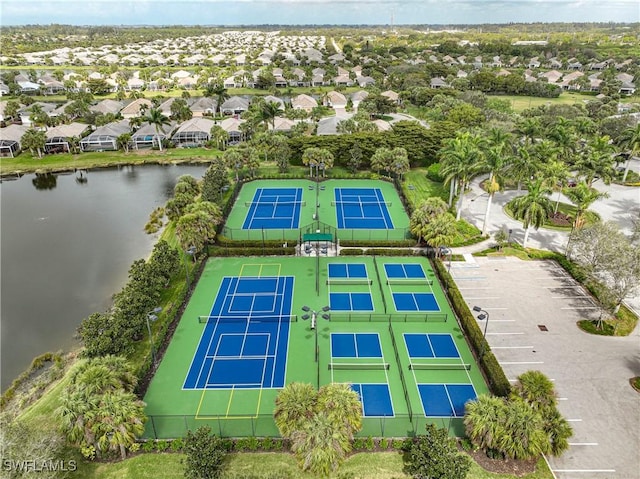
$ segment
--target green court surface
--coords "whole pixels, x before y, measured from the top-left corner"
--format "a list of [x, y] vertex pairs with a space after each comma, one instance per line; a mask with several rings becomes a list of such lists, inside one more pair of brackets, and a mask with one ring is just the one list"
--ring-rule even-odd
[[[478, 395], [487, 392], [487, 388], [428, 260], [422, 257], [350, 257], [320, 258], [316, 291], [317, 258], [312, 257], [209, 258], [145, 397], [147, 421], [145, 436], [152, 438], [183, 437], [188, 429], [209, 425], [215, 433], [224, 436], [278, 436], [272, 417], [274, 402], [281, 387], [203, 387], [185, 389], [185, 380], [197, 356], [196, 351], [207, 326], [199, 321], [199, 316], [210, 315], [220, 288], [230, 277], [253, 278], [294, 277], [287, 343], [285, 336], [279, 336], [277, 348], [286, 355], [285, 384], [296, 381], [310, 383], [317, 387], [332, 381], [362, 385], [365, 416], [361, 436], [402, 437], [422, 432], [427, 421], [445, 427], [453, 434], [463, 434], [461, 414], [438, 414], [441, 408], [455, 403], [456, 388], [460, 385]], [[395, 293], [421, 294], [433, 299], [424, 303], [428, 309], [437, 304], [439, 311], [396, 311]], [[331, 304], [330, 321], [318, 318], [316, 330], [310, 330], [310, 321], [302, 319], [304, 305], [317, 312]], [[390, 269], [402, 270], [405, 266], [425, 272], [423, 278], [406, 278], [406, 284], [395, 278], [388, 285]], [[426, 418], [420, 389], [432, 389], [445, 398], [425, 405], [435, 411]], [[338, 339], [352, 338], [360, 350], [353, 358], [350, 349], [339, 349]], [[372, 387], [388, 390], [388, 402], [381, 396], [364, 396]], [[434, 357], [414, 357], [422, 351], [420, 344], [432, 344]], [[288, 319], [289, 311], [281, 311]], [[447, 357], [454, 350], [456, 357]]]
[[[343, 240], [360, 240], [405, 239], [410, 237], [409, 220], [394, 185], [390, 182], [379, 180], [336, 180], [332, 179], [318, 182], [307, 180], [256, 180], [244, 184], [222, 230], [222, 235], [235, 240], [259, 240], [263, 239], [286, 240], [300, 239], [303, 234], [316, 232], [318, 220], [323, 224], [334, 237]], [[302, 192], [302, 202], [297, 227], [288, 229], [257, 226], [253, 227], [246, 221], [252, 214], [250, 205], [256, 200], [256, 191], [260, 197], [260, 190], [271, 188], [300, 188]], [[376, 189], [380, 191], [382, 204], [386, 207], [392, 224], [375, 229], [364, 227], [338, 227], [338, 217], [335, 194], [336, 189], [355, 189]], [[316, 211], [316, 201], [318, 205], [318, 219], [314, 218]], [[347, 224], [342, 226], [356, 226]]]

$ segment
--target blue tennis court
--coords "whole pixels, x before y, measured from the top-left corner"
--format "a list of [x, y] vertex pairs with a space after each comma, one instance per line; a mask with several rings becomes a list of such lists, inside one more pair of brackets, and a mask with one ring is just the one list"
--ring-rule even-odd
[[334, 188], [334, 200], [333, 204], [336, 208], [337, 220], [337, 227], [340, 229], [393, 229], [394, 227], [382, 191], [378, 188]]
[[382, 350], [378, 333], [331, 333], [331, 356], [334, 358], [382, 358]]
[[433, 293], [418, 293], [414, 292], [408, 293], [392, 293], [396, 311], [440, 311], [436, 298]]
[[370, 292], [330, 292], [329, 295], [330, 307], [332, 311], [372, 311], [374, 310], [372, 298]]
[[459, 358], [460, 355], [451, 334], [443, 333], [444, 334], [410, 333], [404, 333], [404, 339], [408, 354], [410, 358]]
[[407, 264], [400, 263], [396, 264], [388, 263], [384, 264], [385, 272], [388, 279], [423, 279], [427, 277], [421, 264], [417, 263], [405, 263]]
[[418, 384], [418, 388], [425, 416], [430, 417], [460, 417], [464, 416], [466, 403], [471, 400], [475, 400], [477, 396], [473, 385], [469, 384]]
[[368, 277], [365, 263], [357, 263], [359, 264], [351, 263], [348, 264], [344, 263], [330, 263], [328, 266], [328, 278], [342, 278], [346, 279], [355, 278], [366, 278]]
[[183, 386], [183, 389], [276, 388], [284, 386], [294, 278], [290, 276], [276, 277], [225, 277], [222, 281]]
[[358, 395], [362, 404], [363, 416], [368, 417], [394, 417], [394, 412], [388, 384], [357, 384], [351, 384], [351, 389], [355, 391]]
[[302, 200], [303, 188], [258, 188], [255, 193], [252, 201], [244, 204], [249, 207], [242, 229], [296, 229], [299, 225], [301, 207], [305, 204]]

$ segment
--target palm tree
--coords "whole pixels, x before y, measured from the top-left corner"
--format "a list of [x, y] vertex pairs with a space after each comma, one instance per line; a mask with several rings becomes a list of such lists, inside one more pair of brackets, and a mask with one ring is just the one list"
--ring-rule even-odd
[[598, 199], [607, 198], [608, 194], [599, 192], [585, 183], [581, 182], [573, 188], [568, 188], [565, 190], [565, 194], [576, 207], [576, 216], [574, 222], [574, 227], [577, 229], [581, 229], [585, 222], [585, 215], [590, 205]]
[[120, 135], [119, 135], [116, 140], [117, 147], [123, 149], [127, 154], [129, 151], [129, 145], [133, 136], [129, 133], [124, 133]]
[[211, 83], [207, 85], [203, 93], [207, 97], [216, 98], [216, 106], [219, 113], [221, 114], [222, 104], [230, 97], [227, 90], [222, 83], [217, 82], [215, 83]]
[[28, 148], [33, 156], [34, 154], [34, 150], [37, 150], [38, 158], [42, 158], [42, 152], [44, 149], [47, 140], [46, 135], [44, 131], [33, 128], [29, 128], [23, 135], [20, 141], [22, 149]]
[[294, 431], [302, 429], [304, 424], [308, 422], [315, 414], [317, 401], [315, 388], [311, 384], [294, 382], [287, 385], [277, 396], [275, 402], [274, 419], [277, 426], [282, 437], [289, 438]]
[[404, 174], [410, 170], [410, 165], [406, 149], [399, 147], [395, 147], [391, 152], [391, 158], [390, 171], [401, 181]]
[[426, 243], [435, 248], [442, 246], [450, 245], [454, 240], [457, 234], [456, 219], [448, 212], [433, 218], [423, 229], [423, 237]]
[[336, 430], [335, 426], [329, 417], [317, 414], [300, 430], [294, 431], [291, 438], [291, 449], [298, 457], [303, 470], [308, 470], [322, 477], [327, 477], [336, 470], [345, 457], [351, 446], [350, 440], [340, 430]]
[[513, 388], [513, 392], [519, 396], [533, 408], [536, 410], [541, 410], [546, 408], [555, 407], [557, 403], [555, 390], [552, 382], [540, 371], [530, 370], [518, 376], [517, 381]]
[[218, 149], [223, 150], [229, 138], [228, 133], [219, 125], [212, 125], [210, 132], [210, 138], [215, 142]]
[[576, 150], [576, 137], [570, 129], [560, 124], [557, 124], [552, 127], [547, 136], [551, 139], [556, 146], [560, 158], [564, 161], [570, 163]]
[[489, 178], [485, 187], [489, 195], [482, 228], [482, 234], [485, 235], [487, 229], [492, 201], [496, 192], [502, 191], [505, 180], [505, 174], [513, 160], [512, 156], [508, 154], [506, 146], [506, 139], [502, 142], [497, 142], [499, 137], [495, 137], [492, 146], [485, 150], [481, 164], [477, 167], [481, 170], [489, 172]]
[[539, 457], [542, 454], [550, 452], [550, 442], [544, 429], [544, 423], [541, 415], [521, 399], [515, 398], [507, 403], [508, 407], [504, 423], [505, 433], [499, 438], [498, 445], [498, 449], [505, 454], [508, 458], [525, 460]]
[[640, 156], [640, 124], [635, 125], [637, 126], [625, 129], [622, 133], [619, 139], [621, 146], [627, 150], [628, 154], [628, 158], [626, 163], [622, 181], [625, 182], [627, 177], [632, 157], [636, 157]]
[[320, 415], [325, 417], [331, 421], [335, 430], [340, 430], [345, 437], [349, 440], [353, 439], [354, 434], [360, 430], [362, 426], [362, 404], [359, 399], [358, 395], [348, 384], [342, 383], [331, 383], [321, 387], [318, 392], [317, 399], [318, 410], [323, 412]]
[[584, 177], [588, 186], [592, 186], [596, 179], [601, 179], [605, 184], [609, 184], [615, 176], [615, 159], [613, 155], [614, 148], [610, 141], [608, 136], [595, 137], [585, 145], [576, 164], [577, 169]]
[[480, 395], [477, 399], [466, 404], [464, 420], [465, 430], [466, 434], [475, 446], [483, 450], [494, 450], [498, 448], [498, 444], [505, 433], [503, 425], [505, 421], [506, 409], [505, 399], [498, 397], [486, 395]]
[[96, 419], [93, 429], [98, 447], [102, 451], [119, 449], [122, 460], [126, 458], [126, 450], [136, 442], [136, 438], [142, 435], [146, 418], [144, 411], [145, 404], [132, 393], [119, 390], [102, 395], [95, 415]]
[[526, 195], [516, 198], [511, 203], [514, 215], [518, 219], [523, 221], [523, 225], [525, 232], [523, 243], [523, 247], [526, 247], [531, 225], [536, 229], [543, 225], [552, 209], [552, 206], [547, 196], [550, 192], [549, 188], [545, 186], [544, 181], [539, 178], [531, 181], [527, 181], [526, 185], [528, 191]]
[[[456, 221], [460, 219], [465, 190], [468, 183], [476, 172], [481, 161], [482, 155], [481, 147], [483, 143], [482, 138], [466, 133], [462, 133], [452, 139], [446, 141], [444, 147], [440, 152], [441, 160], [441, 168], [440, 173], [445, 178], [444, 185], [450, 184], [452, 188], [455, 180], [459, 191], [459, 197], [457, 207]], [[453, 188], [450, 193], [450, 199], [449, 204], [451, 204], [453, 196]]]
[[552, 161], [543, 167], [543, 175], [544, 180], [550, 188], [558, 193], [554, 209], [554, 213], [557, 213], [560, 200], [560, 196], [563, 190], [567, 186], [570, 173], [566, 163], [559, 161]]
[[538, 117], [531, 117], [529, 118], [523, 118], [516, 126], [516, 131], [520, 136], [524, 143], [525, 144], [532, 144], [536, 138], [538, 138], [542, 132], [542, 126]]
[[531, 154], [531, 145], [527, 145], [517, 148], [517, 154], [514, 156], [510, 171], [511, 171], [510, 177], [517, 181], [517, 191], [521, 191], [522, 187], [522, 182], [532, 179], [540, 170], [541, 166], [534, 155]]
[[228, 168], [229, 168], [235, 171], [235, 177], [237, 183], [239, 180], [239, 172], [243, 167], [243, 157], [240, 151], [238, 151], [238, 148], [231, 148], [223, 152], [223, 158]]
[[268, 102], [264, 101], [260, 103], [257, 115], [258, 120], [263, 123], [266, 130], [270, 124], [272, 128], [275, 128], [275, 118], [279, 115], [280, 111], [280, 105], [276, 102], [272, 101]]
[[158, 108], [150, 108], [144, 118], [144, 121], [155, 127], [159, 149], [161, 151], [163, 150], [162, 145], [162, 140], [159, 133], [163, 132], [163, 127], [170, 124], [170, 119], [162, 113], [162, 111]]
[[302, 156], [302, 162], [305, 166], [309, 166], [310, 170], [310, 176], [313, 177], [313, 168], [316, 168], [316, 176], [317, 176], [320, 163], [327, 157], [326, 153], [330, 153], [328, 151], [320, 148], [311, 147], [313, 148], [306, 148]]

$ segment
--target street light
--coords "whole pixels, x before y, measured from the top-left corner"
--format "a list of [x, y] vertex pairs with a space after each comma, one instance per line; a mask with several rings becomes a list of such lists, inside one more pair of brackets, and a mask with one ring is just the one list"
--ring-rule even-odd
[[485, 325], [483, 335], [483, 340], [482, 349], [480, 355], [480, 359], [484, 356], [486, 341], [486, 336], [487, 328], [489, 320], [489, 313], [485, 310], [478, 306], [474, 306], [472, 311], [479, 313], [476, 318], [481, 321], [485, 319]]
[[324, 170], [325, 166], [324, 162], [320, 162], [316, 167], [316, 198], [315, 219], [318, 220], [319, 200], [319, 171], [323, 169], [323, 176], [324, 174]]
[[302, 320], [311, 320], [310, 329], [314, 331], [315, 335], [315, 362], [318, 362], [319, 357], [318, 342], [317, 319], [319, 314], [321, 314], [321, 317], [326, 320], [330, 320], [330, 314], [327, 313], [331, 310], [329, 306], [324, 306], [320, 311], [316, 311], [305, 305], [301, 308], [306, 314], [302, 315]]
[[186, 256], [192, 256], [196, 253], [196, 249], [193, 245], [186, 250], [184, 251], [185, 255], [183, 255], [183, 260], [185, 267], [185, 271], [187, 283], [187, 289], [190, 285], [190, 279], [188, 271], [188, 267], [186, 259]]
[[451, 268], [452, 254], [452, 250], [449, 248], [445, 246], [441, 246], [440, 249], [440, 253], [445, 256], [448, 256], [448, 272], [450, 273]]
[[157, 320], [158, 318], [157, 314], [162, 311], [162, 307], [156, 307], [151, 311], [147, 313], [146, 318], [146, 323], [148, 331], [151, 351], [152, 355], [153, 363], [154, 367], [156, 363], [156, 356], [154, 344], [150, 325], [150, 321], [153, 322]]

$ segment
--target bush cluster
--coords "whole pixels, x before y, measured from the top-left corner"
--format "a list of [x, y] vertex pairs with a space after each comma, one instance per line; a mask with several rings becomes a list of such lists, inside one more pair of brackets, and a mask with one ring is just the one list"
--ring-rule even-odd
[[[216, 244], [225, 247], [237, 248], [250, 247], [260, 247], [281, 248], [283, 244], [283, 240], [265, 240], [264, 242], [261, 240], [236, 240], [228, 238], [223, 235], [216, 236]], [[284, 240], [288, 247], [293, 247], [297, 246], [297, 240]]]
[[433, 268], [450, 299], [454, 312], [460, 320], [461, 325], [476, 356], [479, 357], [482, 350], [484, 354], [479, 360], [480, 365], [486, 377], [492, 392], [498, 396], [508, 396], [510, 392], [511, 388], [510, 384], [497, 360], [491, 351], [489, 346], [485, 339], [481, 330], [463, 298], [453, 279], [450, 275], [441, 261], [436, 260], [432, 262]]
[[265, 256], [288, 255], [295, 255], [295, 247], [289, 247], [283, 248], [282, 246], [278, 247], [244, 247], [240, 248], [236, 247], [232, 248], [228, 248], [215, 246], [210, 246], [208, 250], [209, 256], [225, 257], [232, 256]]
[[382, 247], [411, 247], [416, 245], [416, 241], [413, 239], [398, 240], [386, 239], [381, 240], [340, 240], [340, 246], [345, 247], [375, 247], [373, 248]]

